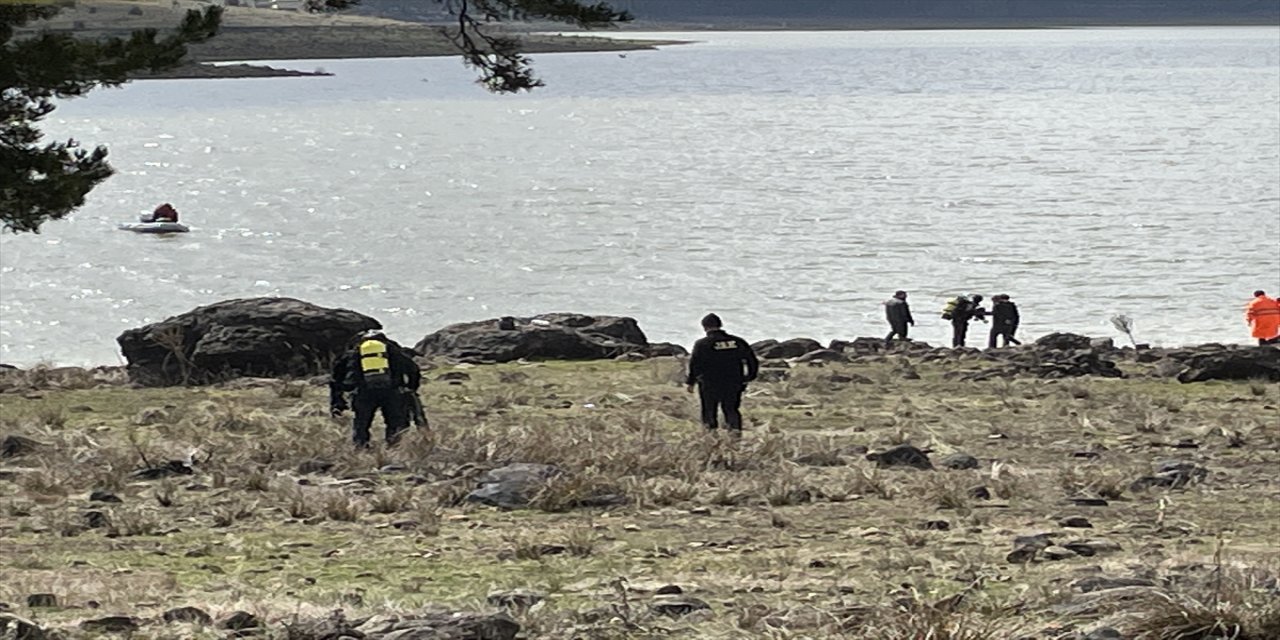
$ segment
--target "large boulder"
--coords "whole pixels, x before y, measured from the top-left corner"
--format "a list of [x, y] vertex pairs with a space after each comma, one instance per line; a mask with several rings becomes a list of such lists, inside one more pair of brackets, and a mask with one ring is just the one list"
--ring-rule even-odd
[[1034, 344], [1035, 348], [1062, 351], [1081, 350], [1087, 350], [1093, 347], [1093, 340], [1089, 337], [1077, 334], [1067, 333], [1051, 333], [1037, 339]]
[[772, 339], [760, 341], [750, 345], [760, 359], [785, 359], [799, 357], [811, 352], [823, 349], [823, 345], [815, 340], [807, 338], [794, 338], [780, 342]]
[[631, 352], [647, 353], [649, 348], [647, 339], [634, 318], [555, 313], [526, 318], [504, 318], [451, 325], [424, 337], [413, 349], [423, 356], [441, 356], [464, 362], [479, 363], [501, 363], [520, 359], [539, 360], [577, 360], [610, 359]]
[[1170, 351], [1165, 357], [1181, 365], [1176, 375], [1178, 381], [1183, 383], [1202, 382], [1212, 380], [1235, 380], [1262, 379], [1280, 382], [1280, 348], [1272, 346], [1241, 347], [1210, 344], [1190, 349]]
[[155, 386], [186, 384], [204, 384], [238, 376], [271, 377], [305, 377], [325, 373], [334, 357], [343, 351], [360, 332], [382, 327], [377, 320], [350, 310], [325, 308], [295, 299], [266, 297], [229, 300], [202, 307], [140, 328], [126, 330], [117, 340], [128, 363], [127, 369], [130, 379], [141, 384]]

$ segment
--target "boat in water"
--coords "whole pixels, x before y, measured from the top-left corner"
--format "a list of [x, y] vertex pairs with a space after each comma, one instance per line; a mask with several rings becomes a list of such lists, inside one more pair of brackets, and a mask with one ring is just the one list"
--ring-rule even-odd
[[140, 233], [157, 234], [180, 233], [185, 233], [189, 231], [189, 227], [178, 222], [162, 221], [155, 222], [140, 222], [122, 223], [118, 225], [118, 229]]

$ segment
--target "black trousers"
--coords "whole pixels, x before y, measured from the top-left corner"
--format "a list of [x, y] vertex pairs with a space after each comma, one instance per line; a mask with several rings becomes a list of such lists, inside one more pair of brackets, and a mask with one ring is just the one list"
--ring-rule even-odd
[[1022, 343], [1014, 337], [1017, 327], [1015, 326], [992, 326], [989, 337], [988, 348], [997, 348], [997, 338], [1003, 338], [1003, 346], [1009, 346], [1010, 344], [1021, 345]]
[[900, 325], [896, 324], [891, 324], [891, 330], [885, 339], [886, 347], [891, 346], [894, 337], [896, 336], [904, 340], [908, 340], [909, 325], [904, 323]]
[[353, 442], [358, 446], [368, 446], [371, 438], [370, 430], [375, 413], [381, 411], [385, 426], [386, 441], [389, 446], [398, 442], [400, 433], [408, 427], [408, 416], [401, 390], [397, 388], [389, 389], [364, 389], [356, 391], [352, 399], [352, 407], [354, 415], [353, 428]]
[[965, 346], [968, 327], [968, 321], [952, 321], [953, 334], [952, 347], [961, 347]]
[[703, 383], [699, 385], [699, 395], [701, 403], [701, 419], [704, 426], [712, 431], [718, 428], [718, 415], [723, 412], [727, 429], [734, 431], [741, 432], [742, 428], [742, 419], [740, 411], [741, 399], [744, 388], [742, 384], [728, 386], [720, 385], [708, 385]]

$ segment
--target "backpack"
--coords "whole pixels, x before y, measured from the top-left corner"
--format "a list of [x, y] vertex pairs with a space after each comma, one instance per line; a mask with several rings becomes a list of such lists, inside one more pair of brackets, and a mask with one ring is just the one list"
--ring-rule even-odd
[[951, 320], [957, 308], [968, 301], [963, 297], [958, 297], [949, 300], [943, 308], [941, 315], [942, 319]]

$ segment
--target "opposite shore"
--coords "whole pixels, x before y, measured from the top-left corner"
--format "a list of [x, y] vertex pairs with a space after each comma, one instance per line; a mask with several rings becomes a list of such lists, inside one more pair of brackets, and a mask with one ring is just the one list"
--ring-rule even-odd
[[[134, 79], [192, 78], [231, 78], [330, 75], [322, 71], [300, 71], [255, 64], [209, 64], [251, 61], [455, 56], [459, 54], [444, 25], [348, 14], [324, 15], [241, 7], [227, 7], [220, 33], [210, 41], [191, 47], [188, 64], [165, 72], [137, 75]], [[903, 20], [798, 20], [794, 21], [718, 20], [709, 23], [642, 21], [607, 31], [573, 31], [554, 23], [534, 23], [494, 27], [523, 40], [526, 54], [647, 50], [696, 40], [632, 38], [627, 35], [654, 32], [694, 34], [709, 31], [818, 31], [1040, 29], [1113, 27], [1196, 26], [1275, 26], [1273, 22], [1244, 16], [1192, 24], [1185, 20], [1102, 21], [1086, 19], [991, 19], [955, 21]], [[27, 31], [43, 29], [76, 33], [80, 37], [122, 36], [141, 28], [169, 29], [178, 23], [184, 10], [197, 6], [193, 3], [166, 5], [123, 2], [97, 2], [66, 9], [49, 21], [27, 26]]]

